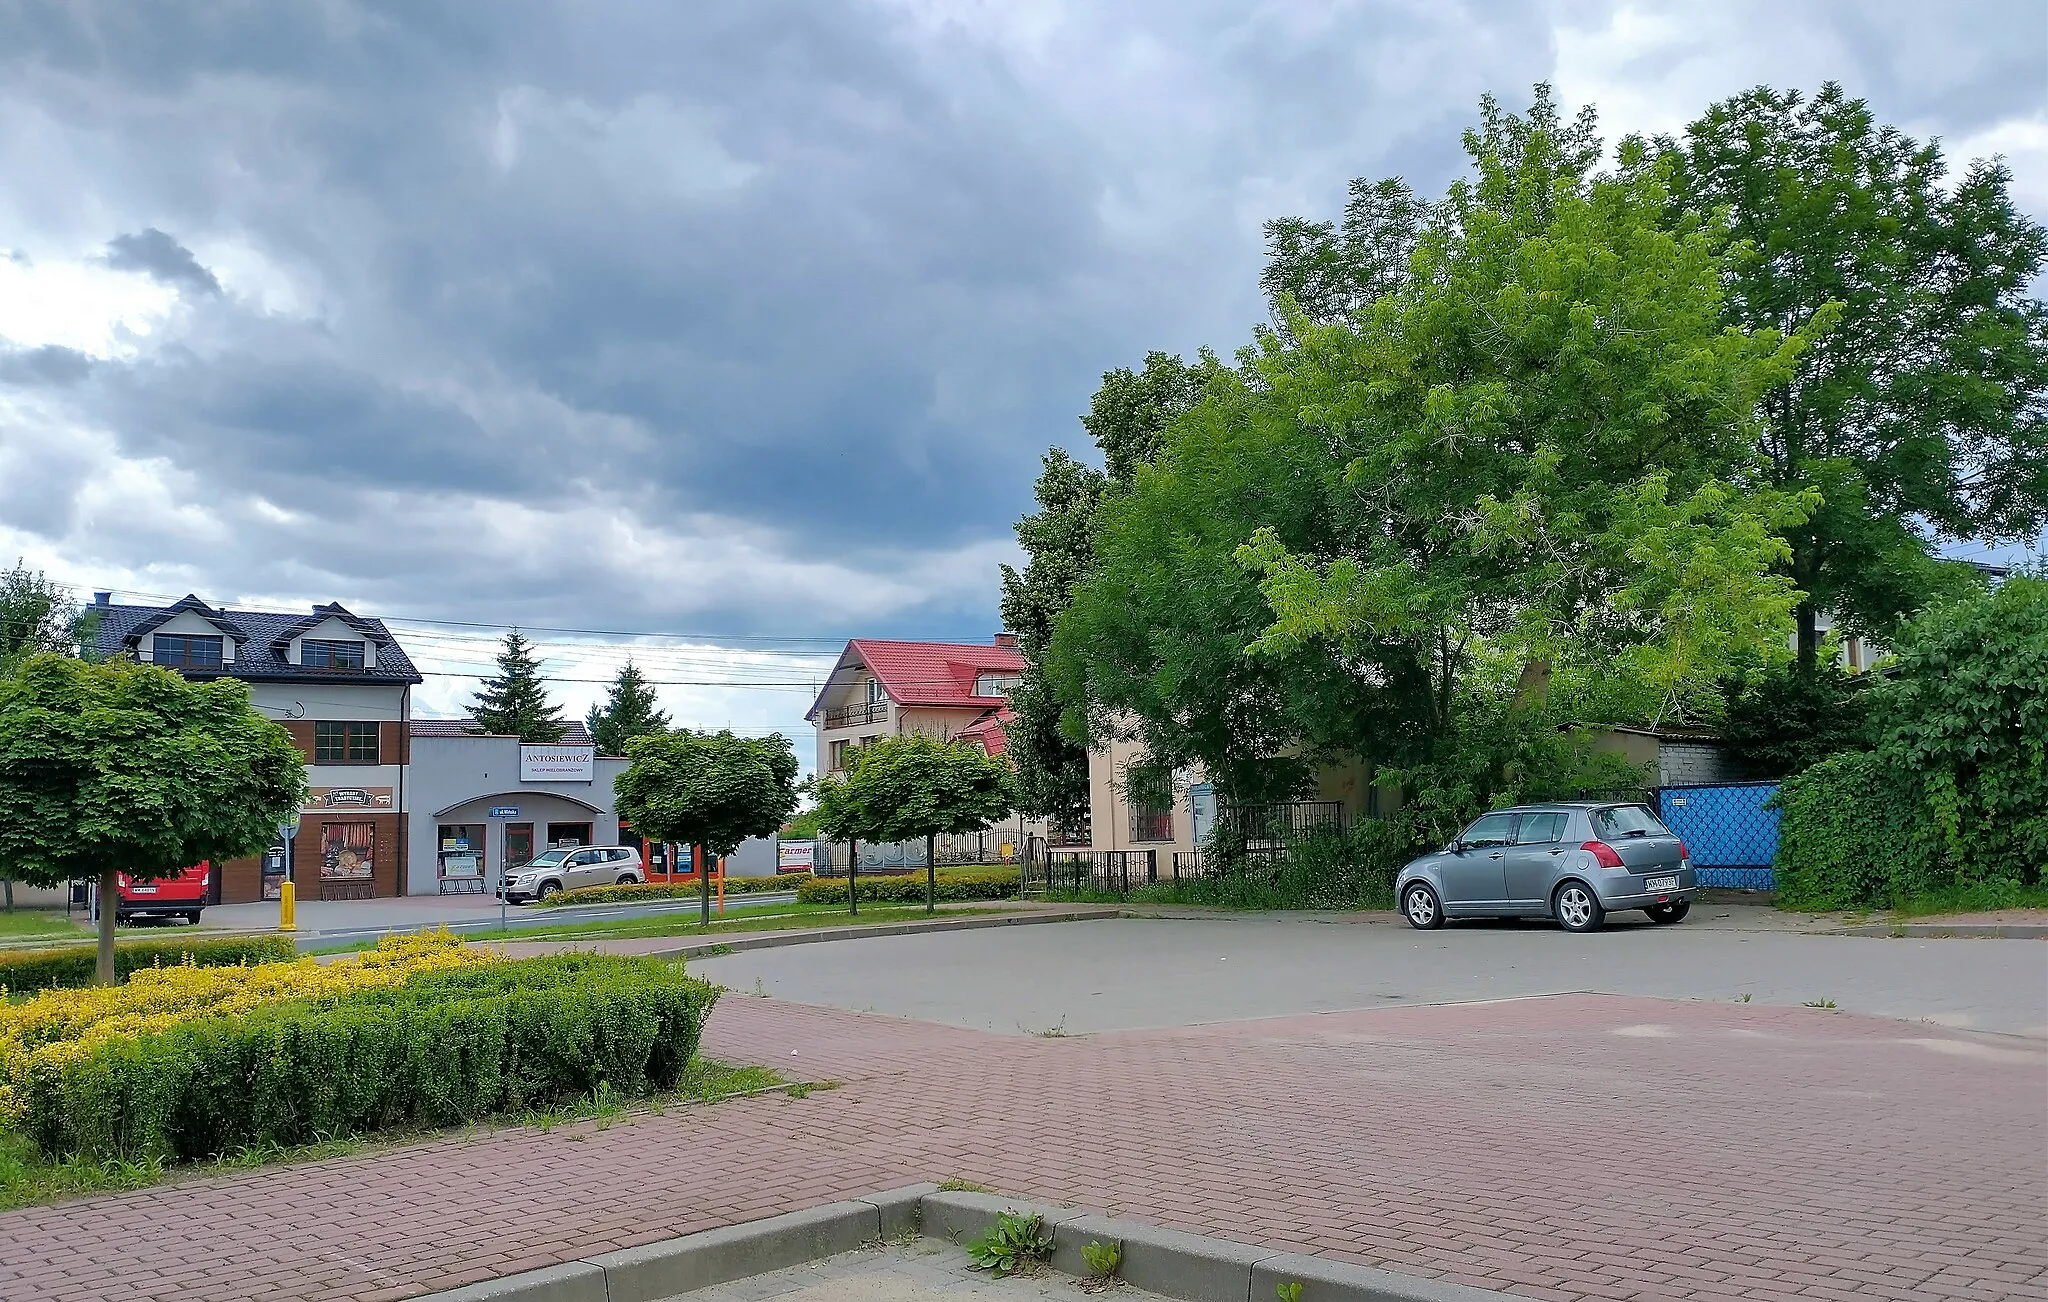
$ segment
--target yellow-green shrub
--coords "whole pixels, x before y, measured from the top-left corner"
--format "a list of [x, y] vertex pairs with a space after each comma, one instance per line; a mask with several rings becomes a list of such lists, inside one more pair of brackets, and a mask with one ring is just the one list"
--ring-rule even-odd
[[[295, 944], [289, 936], [184, 937], [173, 940], [125, 941], [115, 945], [116, 981], [125, 981], [133, 971], [191, 963], [198, 966], [225, 966], [290, 960], [296, 956]], [[29, 991], [60, 987], [83, 987], [93, 984], [96, 966], [96, 946], [89, 942], [0, 953], [0, 987], [10, 991]]]
[[189, 1160], [266, 1144], [289, 1145], [389, 1128], [455, 1124], [506, 1110], [550, 1105], [586, 1094], [602, 1083], [626, 1096], [672, 1087], [694, 1054], [717, 989], [660, 960], [574, 954], [522, 961], [467, 962], [413, 973], [399, 985], [365, 986], [227, 1013], [216, 1011], [138, 1033], [96, 1036], [81, 1053], [31, 1059], [13, 1080], [19, 1127], [48, 1157]]
[[[684, 882], [599, 885], [563, 891], [536, 902], [538, 907], [547, 908], [604, 903], [616, 903], [680, 898], [695, 899], [701, 895], [701, 885], [693, 880]], [[723, 888], [726, 895], [793, 891], [804, 878], [791, 875], [779, 877], [727, 877]], [[718, 889], [714, 878], [713, 892]]]

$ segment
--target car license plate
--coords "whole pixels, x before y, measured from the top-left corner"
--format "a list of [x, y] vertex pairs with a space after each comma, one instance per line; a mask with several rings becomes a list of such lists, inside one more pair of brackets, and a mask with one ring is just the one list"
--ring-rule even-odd
[[151, 885], [137, 885], [130, 888], [131, 893], [136, 894], [152, 894], [157, 893], [158, 887]]
[[1647, 891], [1663, 891], [1676, 890], [1679, 879], [1676, 875], [1647, 878], [1645, 885]]

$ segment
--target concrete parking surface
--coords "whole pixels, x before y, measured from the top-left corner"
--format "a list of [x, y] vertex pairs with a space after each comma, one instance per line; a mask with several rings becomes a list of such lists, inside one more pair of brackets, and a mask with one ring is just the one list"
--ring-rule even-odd
[[1949, 1027], [2048, 1038], [2048, 942], [2021, 940], [1913, 940], [1809, 934], [1781, 914], [1749, 909], [1709, 925], [1638, 926], [1620, 918], [1604, 932], [1578, 936], [1538, 923], [1461, 925], [1421, 934], [1393, 921], [1319, 921], [1283, 916], [1106, 920], [1019, 932], [944, 934], [744, 953], [703, 961], [699, 970], [728, 986], [808, 1003], [877, 1012], [1008, 1034], [1057, 1031], [1068, 1035], [1293, 1014], [1581, 991], [1793, 1006], [1831, 1002], [1840, 1009]]

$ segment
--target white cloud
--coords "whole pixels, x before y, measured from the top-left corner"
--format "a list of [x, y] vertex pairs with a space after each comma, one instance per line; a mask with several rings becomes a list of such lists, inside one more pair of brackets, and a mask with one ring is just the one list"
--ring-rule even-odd
[[176, 291], [140, 274], [113, 270], [88, 259], [33, 260], [26, 255], [0, 255], [0, 340], [25, 348], [52, 346], [67, 348], [98, 358], [133, 357], [179, 302]]

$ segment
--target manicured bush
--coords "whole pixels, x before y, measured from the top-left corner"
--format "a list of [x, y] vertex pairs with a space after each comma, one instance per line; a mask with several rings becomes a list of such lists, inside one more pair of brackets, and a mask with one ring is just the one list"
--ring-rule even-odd
[[[1015, 867], [965, 871], [939, 871], [936, 882], [936, 897], [941, 902], [1005, 899], [1017, 894], [1021, 876]], [[926, 899], [927, 880], [923, 872], [892, 875], [860, 875], [858, 896], [862, 902], [891, 903], [923, 903]], [[800, 903], [845, 903], [847, 899], [846, 877], [807, 877], [797, 890]]]
[[[614, 903], [681, 898], [699, 898], [702, 886], [694, 880], [683, 882], [593, 886], [559, 892], [537, 903], [539, 907], [558, 907], [583, 904]], [[791, 874], [777, 877], [726, 877], [724, 890], [727, 895], [765, 893], [795, 890], [805, 877]], [[714, 879], [714, 894], [718, 888]]]
[[576, 954], [521, 961], [473, 963], [417, 975], [401, 984], [178, 1022], [162, 1030], [100, 1039], [75, 1056], [31, 1063], [11, 1083], [19, 1129], [47, 1156], [137, 1160], [192, 1160], [256, 1146], [291, 1145], [385, 1129], [458, 1124], [499, 1112], [555, 1104], [588, 1094], [603, 1084], [625, 1097], [673, 1087], [694, 1054], [717, 989], [660, 960]]
[[[137, 970], [186, 965], [219, 967], [292, 960], [297, 952], [290, 936], [186, 937], [174, 940], [128, 941], [116, 943], [116, 980], [125, 981]], [[12, 992], [91, 986], [95, 974], [96, 947], [90, 943], [0, 953], [0, 986]]]

